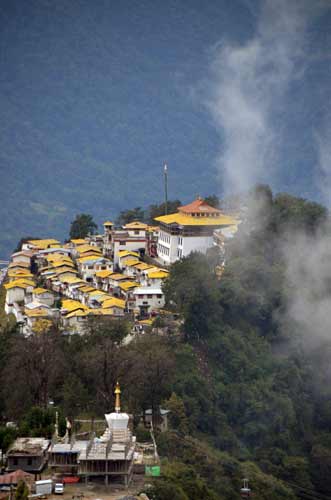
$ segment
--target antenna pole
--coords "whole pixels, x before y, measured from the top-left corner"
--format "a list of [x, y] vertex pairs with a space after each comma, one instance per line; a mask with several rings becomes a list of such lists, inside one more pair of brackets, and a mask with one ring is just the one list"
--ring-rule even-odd
[[164, 178], [165, 196], [165, 215], [167, 215], [168, 211], [168, 170], [166, 162], [164, 165]]

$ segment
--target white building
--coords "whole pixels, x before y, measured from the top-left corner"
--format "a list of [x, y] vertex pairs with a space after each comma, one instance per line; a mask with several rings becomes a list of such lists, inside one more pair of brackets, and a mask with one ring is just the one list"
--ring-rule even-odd
[[168, 265], [188, 255], [194, 251], [204, 253], [213, 246], [213, 234], [216, 229], [223, 230], [227, 230], [231, 227], [237, 227], [238, 221], [232, 217], [224, 214], [219, 210], [209, 205], [203, 200], [199, 198], [190, 204], [179, 208], [177, 213], [161, 216], [155, 219], [160, 226], [157, 249], [159, 258], [167, 265]]
[[135, 306], [137, 310], [138, 308], [142, 316], [148, 315], [155, 311], [164, 307], [165, 301], [164, 295], [161, 288], [146, 287], [137, 287], [133, 292], [135, 299]]

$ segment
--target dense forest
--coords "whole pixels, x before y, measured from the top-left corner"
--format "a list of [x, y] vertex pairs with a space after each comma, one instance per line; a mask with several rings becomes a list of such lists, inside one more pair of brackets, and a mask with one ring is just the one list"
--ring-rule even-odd
[[[331, 403], [330, 364], [331, 340], [328, 334], [327, 309], [331, 292], [327, 271], [328, 255], [324, 254], [315, 280], [324, 284], [320, 287], [308, 271], [315, 268], [311, 257], [320, 245], [328, 251], [329, 223], [327, 210], [318, 204], [284, 194], [274, 195], [267, 186], [260, 186], [252, 193], [237, 234], [226, 246], [224, 270], [220, 278], [214, 274], [220, 258], [214, 249], [206, 256], [196, 253], [173, 265], [164, 288], [168, 308], [182, 317], [182, 334], [170, 333], [166, 336], [144, 335], [127, 345], [122, 345], [121, 340], [128, 332], [129, 324], [124, 321], [93, 325], [85, 336], [60, 337], [56, 325], [40, 324], [40, 332], [28, 338], [23, 337], [9, 318], [1, 318], [0, 367], [0, 415], [2, 422], [13, 420], [19, 423], [18, 430], [0, 427], [0, 448], [5, 449], [16, 434], [50, 435], [54, 416], [48, 405], [51, 399], [63, 416], [102, 415], [113, 407], [114, 384], [118, 379], [122, 386], [124, 409], [135, 416], [136, 434], [140, 433], [139, 415], [147, 408], [158, 409], [160, 405], [171, 410], [169, 430], [156, 436], [162, 460], [162, 477], [156, 480], [149, 492], [152, 499], [195, 500], [238, 499], [242, 477], [248, 477], [256, 499], [328, 498], [331, 487]], [[300, 321], [306, 318], [302, 297], [310, 299], [314, 305], [308, 321]], [[292, 272], [293, 260], [299, 267], [299, 273]], [[301, 304], [302, 318], [296, 312], [297, 303]]]

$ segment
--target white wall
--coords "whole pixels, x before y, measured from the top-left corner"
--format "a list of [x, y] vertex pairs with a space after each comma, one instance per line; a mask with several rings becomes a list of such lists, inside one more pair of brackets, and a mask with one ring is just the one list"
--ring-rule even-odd
[[186, 236], [182, 238], [182, 245], [178, 248], [182, 250], [182, 257], [189, 255], [193, 251], [198, 251], [202, 253], [206, 253], [207, 249], [213, 246], [213, 235], [209, 236], [190, 237]]

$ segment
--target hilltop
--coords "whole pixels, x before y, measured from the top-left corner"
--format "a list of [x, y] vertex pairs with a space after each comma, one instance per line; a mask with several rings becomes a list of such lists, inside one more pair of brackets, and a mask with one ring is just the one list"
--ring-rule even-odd
[[[213, 252], [205, 256], [196, 252], [173, 264], [163, 287], [167, 308], [181, 318], [176, 330], [169, 328], [166, 335], [167, 317], [157, 319], [150, 333], [140, 336], [127, 345], [118, 345], [128, 331], [113, 320], [88, 329], [84, 336], [73, 337], [70, 342], [55, 329], [25, 338], [9, 325], [2, 325], [1, 361], [1, 407], [4, 414], [20, 423], [21, 429], [33, 433], [30, 413], [32, 406], [43, 404], [45, 386], [38, 384], [38, 356], [47, 356], [49, 367], [44, 374], [49, 392], [62, 412], [74, 416], [84, 410], [100, 416], [114, 404], [113, 393], [115, 379], [121, 379], [124, 407], [136, 417], [147, 407], [158, 409], [159, 405], [170, 410], [168, 431], [156, 433], [162, 473], [149, 493], [152, 499], [165, 500], [170, 497], [179, 500], [210, 499], [231, 500], [238, 498], [242, 477], [248, 477], [256, 499], [294, 499], [305, 495], [321, 499], [329, 490], [331, 441], [329, 365], [330, 339], [319, 337], [313, 323], [307, 323], [304, 315], [296, 319], [288, 308], [296, 299], [296, 276], [288, 273], [284, 242], [288, 243], [295, 230], [305, 236], [305, 246], [307, 253], [329, 235], [327, 210], [317, 204], [283, 194], [274, 197], [269, 189], [263, 187], [256, 192], [259, 210], [242, 223], [237, 235], [227, 244], [225, 265], [221, 276], [215, 274], [219, 256]], [[140, 439], [147, 435], [135, 417], [135, 431]], [[2, 429], [0, 437], [3, 441], [6, 434]], [[314, 262], [306, 260], [311, 269]]]

